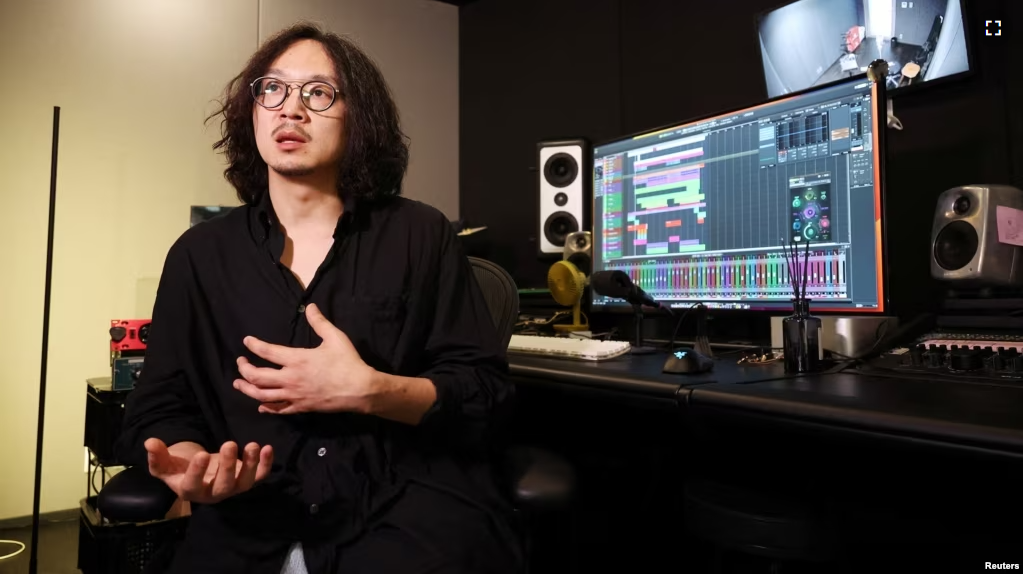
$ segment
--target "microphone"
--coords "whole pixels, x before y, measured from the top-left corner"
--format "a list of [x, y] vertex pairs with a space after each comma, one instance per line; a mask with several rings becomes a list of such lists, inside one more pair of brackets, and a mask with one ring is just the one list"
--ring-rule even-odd
[[608, 297], [622, 299], [634, 305], [646, 305], [657, 308], [663, 308], [661, 304], [656, 301], [635, 284], [626, 273], [620, 270], [612, 271], [597, 271], [592, 273], [590, 280], [590, 286], [597, 294]]

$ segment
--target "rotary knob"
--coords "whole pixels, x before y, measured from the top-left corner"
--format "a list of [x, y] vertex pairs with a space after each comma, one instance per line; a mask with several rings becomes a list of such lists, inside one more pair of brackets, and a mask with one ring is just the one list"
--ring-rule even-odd
[[997, 354], [993, 354], [990, 358], [991, 370], [996, 372], [1001, 371], [1005, 368], [1005, 361], [1002, 355]]
[[914, 366], [923, 366], [923, 357], [925, 353], [925, 349], [924, 345], [916, 345], [910, 349], [910, 354], [911, 364]]
[[950, 352], [950, 369], [960, 371], [971, 371], [981, 369], [983, 365], [981, 353], [973, 350], [967, 347], [963, 347]]

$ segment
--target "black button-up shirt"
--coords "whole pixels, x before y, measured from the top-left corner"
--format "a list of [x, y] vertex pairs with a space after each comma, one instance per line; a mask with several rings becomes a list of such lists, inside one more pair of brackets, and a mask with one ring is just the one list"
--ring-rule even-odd
[[[194, 505], [185, 551], [201, 554], [210, 571], [278, 574], [289, 543], [302, 542], [310, 572], [332, 572], [339, 548], [358, 539], [412, 483], [483, 512], [511, 542], [507, 506], [492, 478], [487, 442], [492, 422], [512, 394], [505, 357], [486, 306], [451, 224], [438, 210], [402, 197], [348, 204], [337, 226], [333, 247], [305, 290], [280, 260], [285, 241], [266, 193], [262, 201], [192, 227], [169, 249], [157, 294], [143, 372], [127, 400], [120, 452], [126, 464], [146, 464], [143, 442], [153, 436], [169, 444], [191, 440], [216, 453], [225, 441], [273, 446], [275, 459], [270, 476], [248, 492], [209, 506]], [[244, 347], [242, 338], [251, 335], [272, 343], [309, 348], [321, 343], [302, 311], [310, 302], [350, 338], [365, 362], [383, 373], [427, 378], [436, 385], [438, 399], [418, 426], [353, 413], [280, 415], [258, 413], [258, 402], [233, 388], [237, 356], [246, 356], [255, 366], [273, 366]], [[422, 512], [445, 512], [435, 504], [423, 504]]]

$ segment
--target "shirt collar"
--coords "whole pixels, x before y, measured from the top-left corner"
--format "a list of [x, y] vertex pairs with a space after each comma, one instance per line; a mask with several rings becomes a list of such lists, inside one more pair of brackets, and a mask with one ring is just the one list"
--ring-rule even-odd
[[[269, 192], [264, 192], [251, 210], [251, 227], [254, 232], [254, 238], [261, 244], [265, 243], [281, 232], [278, 223]], [[343, 200], [343, 213], [339, 219], [333, 236], [337, 239], [350, 230], [355, 219], [359, 203], [356, 199], [347, 195]]]

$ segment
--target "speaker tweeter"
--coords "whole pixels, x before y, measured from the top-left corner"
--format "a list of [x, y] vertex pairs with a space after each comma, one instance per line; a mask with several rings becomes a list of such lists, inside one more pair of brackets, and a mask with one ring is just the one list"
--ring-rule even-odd
[[587, 276], [591, 275], [592, 247], [592, 235], [590, 231], [577, 231], [567, 235], [563, 251], [563, 259], [572, 263], [582, 272]]

